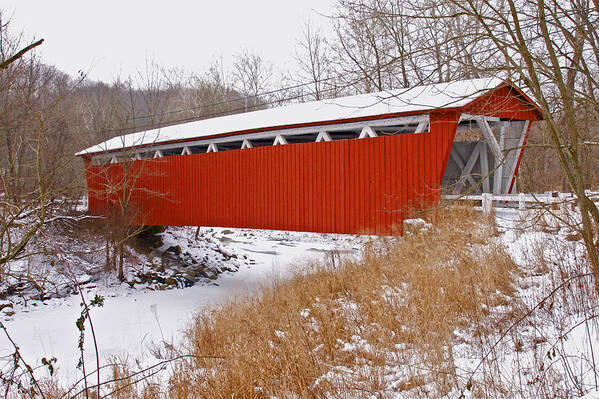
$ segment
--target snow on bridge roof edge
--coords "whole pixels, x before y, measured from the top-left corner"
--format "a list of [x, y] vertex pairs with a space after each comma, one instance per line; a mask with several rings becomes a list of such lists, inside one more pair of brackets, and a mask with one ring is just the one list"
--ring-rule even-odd
[[281, 107], [224, 116], [168, 126], [161, 128], [138, 132], [116, 137], [78, 152], [76, 156], [81, 156], [155, 144], [162, 144], [193, 139], [202, 139], [229, 134], [234, 135], [249, 131], [270, 130], [281, 126], [289, 127], [311, 124], [326, 124], [340, 120], [357, 119], [391, 114], [412, 113], [464, 106], [481, 95], [506, 83], [511, 84], [499, 78], [476, 79], [435, 84], [323, 100], [289, 105]]

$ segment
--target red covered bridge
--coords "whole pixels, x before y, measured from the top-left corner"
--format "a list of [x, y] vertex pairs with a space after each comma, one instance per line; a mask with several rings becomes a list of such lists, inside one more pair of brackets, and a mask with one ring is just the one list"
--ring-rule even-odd
[[413, 209], [431, 206], [439, 201], [442, 192], [509, 193], [515, 191], [515, 177], [531, 122], [543, 117], [537, 106], [514, 84], [496, 79], [476, 79], [312, 102], [198, 121], [117, 137], [79, 153], [85, 160], [90, 212], [97, 215], [105, 214], [110, 207], [124, 204], [138, 224], [237, 227], [339, 233], [368, 233], [387, 234], [400, 232], [402, 222]]

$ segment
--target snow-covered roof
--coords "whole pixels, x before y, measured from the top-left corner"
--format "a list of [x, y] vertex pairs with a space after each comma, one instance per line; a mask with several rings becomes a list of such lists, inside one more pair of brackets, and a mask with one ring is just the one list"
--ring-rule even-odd
[[498, 78], [484, 78], [420, 86], [410, 88], [357, 95], [311, 102], [294, 104], [286, 106], [184, 123], [116, 137], [75, 154], [82, 155], [152, 144], [207, 138], [216, 136], [280, 128], [285, 128], [311, 124], [327, 124], [334, 122], [392, 114], [402, 114], [446, 108], [461, 107], [467, 104], [483, 93], [501, 85], [504, 81]]

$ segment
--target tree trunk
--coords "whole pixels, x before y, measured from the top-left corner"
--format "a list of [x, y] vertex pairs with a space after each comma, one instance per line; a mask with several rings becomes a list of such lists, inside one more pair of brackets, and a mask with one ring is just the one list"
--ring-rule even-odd
[[119, 281], [124, 281], [124, 240], [120, 240], [119, 247], [119, 252], [118, 273], [118, 277]]

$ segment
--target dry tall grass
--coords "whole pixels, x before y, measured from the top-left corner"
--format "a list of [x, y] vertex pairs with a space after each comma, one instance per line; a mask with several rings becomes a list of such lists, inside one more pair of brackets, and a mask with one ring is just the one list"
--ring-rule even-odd
[[457, 329], [469, 331], [476, 336], [497, 327], [487, 321], [488, 309], [508, 301], [513, 292], [513, 274], [517, 267], [501, 246], [491, 238], [497, 233], [493, 222], [473, 210], [455, 208], [436, 212], [427, 217], [434, 227], [397, 239], [373, 241], [366, 249], [361, 261], [335, 260], [323, 265], [312, 265], [311, 272], [296, 276], [291, 282], [283, 283], [266, 290], [258, 297], [240, 298], [228, 305], [198, 316], [188, 333], [189, 350], [199, 356], [218, 356], [224, 359], [199, 359], [180, 364], [169, 382], [170, 396], [180, 398], [240, 398], [367, 397], [402, 391], [418, 396], [439, 396], [455, 387], [457, 380], [452, 351]]

